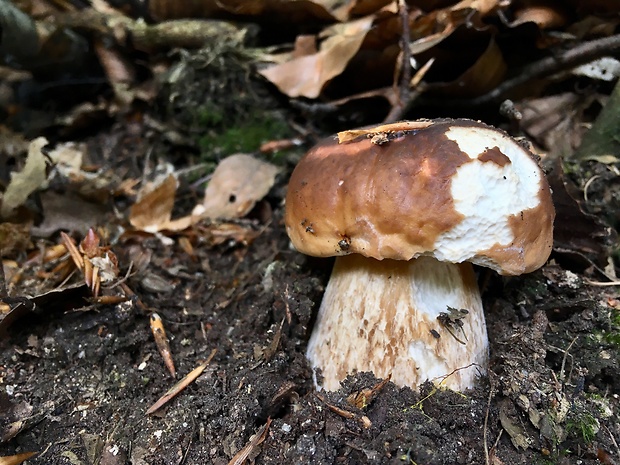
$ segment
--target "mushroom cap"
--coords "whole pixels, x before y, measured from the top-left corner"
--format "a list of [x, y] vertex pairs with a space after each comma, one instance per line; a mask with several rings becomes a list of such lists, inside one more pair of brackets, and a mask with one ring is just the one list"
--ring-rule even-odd
[[288, 234], [295, 248], [305, 254], [322, 257], [356, 253], [377, 259], [409, 260], [425, 254], [440, 260], [455, 263], [467, 261], [491, 268], [503, 275], [517, 275], [535, 270], [545, 263], [551, 251], [554, 213], [550, 190], [542, 171], [529, 151], [501, 130], [470, 120], [444, 120], [405, 122], [363, 130], [362, 134], [340, 144], [335, 137], [327, 138], [310, 150], [300, 161], [292, 174], [287, 191], [285, 221]]

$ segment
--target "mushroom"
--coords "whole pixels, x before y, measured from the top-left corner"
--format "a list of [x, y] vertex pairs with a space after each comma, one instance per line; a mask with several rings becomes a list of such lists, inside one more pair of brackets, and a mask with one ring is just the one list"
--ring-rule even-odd
[[482, 303], [472, 264], [488, 267], [502, 275], [519, 275], [541, 268], [551, 252], [554, 211], [549, 186], [532, 153], [500, 130], [472, 120], [444, 120], [404, 122], [346, 133], [342, 143], [330, 137], [312, 148], [300, 161], [291, 176], [287, 192], [285, 221], [288, 235], [297, 251], [317, 257], [337, 256], [307, 348], [307, 356], [315, 372], [321, 370], [322, 386], [315, 375], [315, 385], [333, 391], [348, 374], [370, 371], [380, 378], [390, 377], [395, 384], [415, 388], [428, 379], [459, 392], [473, 386], [478, 374], [485, 372], [488, 362], [488, 340]]

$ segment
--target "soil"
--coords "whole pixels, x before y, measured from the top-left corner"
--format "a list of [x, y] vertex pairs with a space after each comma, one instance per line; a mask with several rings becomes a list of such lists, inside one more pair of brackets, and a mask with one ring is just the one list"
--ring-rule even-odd
[[[304, 351], [333, 262], [304, 256], [291, 249], [283, 224], [283, 194], [296, 154], [282, 163], [283, 173], [253, 218], [236, 223], [248, 235], [213, 245], [213, 225], [202, 225], [168, 243], [159, 237], [128, 233], [112, 240], [123, 273], [137, 256], [149, 258], [125, 281], [145, 305], [132, 301], [112, 305], [88, 304], [83, 300], [84, 287], [41, 297], [36, 311], [24, 313], [11, 327], [0, 352], [1, 457], [33, 450], [39, 454], [27, 461], [32, 464], [307, 464], [620, 464], [620, 316], [618, 288], [592, 285], [586, 280], [598, 277], [587, 254], [557, 249], [548, 265], [529, 275], [507, 279], [479, 270], [491, 346], [491, 367], [474, 389], [459, 394], [427, 383], [419, 392], [379, 381], [370, 373], [351, 374], [338, 392], [316, 393]], [[156, 311], [164, 321], [179, 379], [216, 352], [203, 374], [154, 414], [146, 415], [147, 409], [176, 382], [166, 371], [149, 328], [150, 311]], [[614, 181], [590, 186], [590, 210], [601, 221], [610, 223], [607, 205], [617, 201], [617, 175]], [[581, 187], [595, 173], [610, 173], [608, 166], [592, 162], [575, 169], [565, 180]], [[36, 289], [36, 266], [11, 295], [42, 295]], [[128, 129], [119, 124], [101, 137], [126, 137]], [[131, 172], [135, 159], [127, 156], [115, 169]], [[366, 402], [351, 402], [350, 394], [367, 396]], [[586, 238], [607, 251], [603, 238]], [[559, 228], [571, 228], [565, 221], [558, 210]], [[183, 243], [182, 236], [190, 239], [192, 252]]]

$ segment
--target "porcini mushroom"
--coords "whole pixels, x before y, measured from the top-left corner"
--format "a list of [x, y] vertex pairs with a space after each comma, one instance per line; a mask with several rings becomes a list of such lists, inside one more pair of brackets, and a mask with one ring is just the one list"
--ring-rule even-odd
[[298, 164], [291, 177], [286, 198], [286, 230], [297, 251], [318, 257], [337, 256], [308, 346], [307, 356], [313, 368], [322, 370], [322, 388], [334, 391], [349, 373], [369, 371], [381, 378], [390, 377], [395, 384], [415, 388], [428, 379], [455, 390], [471, 388], [478, 374], [485, 371], [488, 360], [488, 339], [480, 294], [471, 263], [487, 267], [503, 275], [517, 275], [538, 269], [546, 262], [551, 250], [554, 213], [548, 182], [531, 153], [501, 130], [471, 120], [439, 120], [397, 123], [350, 133], [344, 143], [330, 137], [311, 149]]

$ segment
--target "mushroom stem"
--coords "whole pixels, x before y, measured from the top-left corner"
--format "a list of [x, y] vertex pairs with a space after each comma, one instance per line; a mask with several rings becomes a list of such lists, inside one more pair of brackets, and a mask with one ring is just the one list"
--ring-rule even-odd
[[306, 354], [314, 368], [320, 368], [323, 380], [316, 384], [327, 390], [336, 390], [347, 375], [356, 372], [373, 372], [378, 378], [390, 378], [395, 384], [415, 388], [427, 380], [458, 391], [472, 387], [478, 374], [485, 371], [488, 359], [488, 340], [481, 299], [472, 266], [468, 263], [455, 264], [439, 261], [431, 257], [422, 257], [408, 261], [388, 260], [380, 261], [354, 254], [337, 258], [319, 312]]

